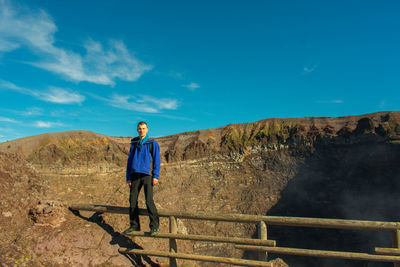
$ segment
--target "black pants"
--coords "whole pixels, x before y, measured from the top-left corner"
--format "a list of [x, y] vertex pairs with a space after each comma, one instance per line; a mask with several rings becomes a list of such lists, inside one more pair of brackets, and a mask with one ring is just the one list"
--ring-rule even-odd
[[150, 175], [138, 173], [131, 174], [130, 200], [130, 207], [129, 211], [130, 219], [130, 226], [140, 230], [139, 214], [138, 201], [138, 197], [141, 189], [144, 185], [144, 190], [146, 202], [147, 210], [149, 214], [150, 224], [150, 229], [154, 229], [159, 228], [159, 218], [157, 210], [153, 200], [153, 179]]

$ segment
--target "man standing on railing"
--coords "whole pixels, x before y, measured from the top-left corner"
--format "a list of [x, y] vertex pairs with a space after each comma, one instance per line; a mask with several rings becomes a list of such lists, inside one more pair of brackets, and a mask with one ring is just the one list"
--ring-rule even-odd
[[140, 231], [139, 213], [138, 202], [138, 197], [141, 189], [144, 185], [144, 190], [147, 209], [149, 215], [151, 235], [156, 235], [159, 230], [159, 218], [157, 210], [153, 200], [153, 186], [158, 184], [160, 165], [160, 153], [159, 144], [154, 140], [147, 136], [148, 130], [147, 122], [138, 122], [137, 129], [139, 136], [131, 140], [131, 145], [127, 163], [126, 178], [127, 187], [130, 187], [130, 195], [129, 199], [130, 203], [129, 213], [130, 219], [130, 227], [122, 233], [129, 234], [135, 231]]

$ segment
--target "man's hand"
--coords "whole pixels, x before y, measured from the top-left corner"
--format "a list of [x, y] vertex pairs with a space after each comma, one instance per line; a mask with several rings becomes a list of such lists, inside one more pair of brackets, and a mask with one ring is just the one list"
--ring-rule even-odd
[[153, 185], [157, 185], [158, 183], [158, 179], [154, 178], [153, 179]]
[[131, 181], [129, 181], [126, 183], [127, 187], [131, 187]]

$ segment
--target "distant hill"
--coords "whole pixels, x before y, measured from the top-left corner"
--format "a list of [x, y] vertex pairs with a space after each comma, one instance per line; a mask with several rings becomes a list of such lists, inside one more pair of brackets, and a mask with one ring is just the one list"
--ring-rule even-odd
[[[160, 143], [161, 151], [167, 162], [176, 161], [201, 157], [204, 153], [217, 152], [238, 151], [242, 153], [247, 148], [259, 145], [266, 145], [272, 147], [276, 144], [287, 146], [291, 146], [299, 142], [307, 143], [324, 140], [333, 139], [344, 142], [361, 137], [367, 135], [382, 139], [395, 140], [400, 139], [400, 111], [388, 111], [355, 116], [333, 117], [316, 117], [294, 118], [272, 118], [250, 123], [231, 124], [223, 127], [182, 133], [155, 139]], [[40, 161], [47, 160], [53, 163], [54, 158], [64, 157], [64, 165], [70, 161], [74, 164], [82, 164], [82, 154], [90, 155], [99, 153], [107, 159], [107, 155], [128, 154], [131, 137], [113, 137], [99, 134], [88, 131], [67, 131], [69, 132], [49, 133], [22, 138], [11, 141], [0, 143], [0, 151], [18, 154], [33, 161]], [[93, 161], [98, 163], [99, 155], [97, 157], [85, 159], [85, 161]], [[120, 159], [114, 158], [110, 161], [116, 162]]]

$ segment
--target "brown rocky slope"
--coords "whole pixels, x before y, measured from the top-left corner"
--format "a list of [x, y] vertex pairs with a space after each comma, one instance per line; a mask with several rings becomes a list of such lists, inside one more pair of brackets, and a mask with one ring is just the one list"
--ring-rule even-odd
[[[398, 221], [397, 215], [400, 170], [398, 162], [400, 157], [400, 112], [393, 111], [346, 117], [295, 118], [289, 119], [268, 119], [252, 123], [234, 124], [218, 128], [185, 133], [159, 138], [163, 162], [160, 185], [156, 187], [155, 198], [159, 209], [233, 213], [385, 220]], [[0, 144], [2, 192], [0, 227], [2, 228], [1, 242], [6, 245], [0, 255], [0, 263], [20, 262], [40, 266], [128, 266], [139, 260], [124, 257], [117, 252], [119, 246], [134, 245], [149, 249], [166, 249], [168, 244], [163, 241], [153, 242], [148, 239], [138, 239], [135, 244], [118, 233], [128, 226], [128, 217], [121, 215], [108, 215], [84, 214], [80, 217], [72, 214], [65, 208], [72, 203], [92, 203], [127, 206], [128, 190], [124, 185], [124, 175], [130, 137], [110, 137], [83, 131], [74, 131], [28, 137]], [[370, 249], [370, 243], [377, 240], [384, 245], [389, 241], [380, 236], [351, 233], [348, 238], [343, 232], [308, 232], [304, 230], [270, 227], [269, 234], [281, 246], [349, 249], [353, 250]], [[254, 236], [254, 225], [190, 221], [182, 220], [179, 224], [182, 233]], [[230, 246], [185, 242], [177, 244], [181, 251], [212, 255], [253, 256], [249, 251], [242, 255]], [[282, 257], [292, 266], [364, 266], [358, 262], [314, 260], [309, 261], [296, 257]], [[165, 259], [152, 257], [143, 260], [144, 264], [165, 263]], [[161, 231], [167, 231], [167, 221], [161, 220]], [[322, 233], [328, 238], [326, 242], [318, 238]], [[201, 267], [215, 264], [200, 263]], [[190, 266], [197, 263], [182, 262]], [[147, 226], [145, 217], [142, 226]]]

